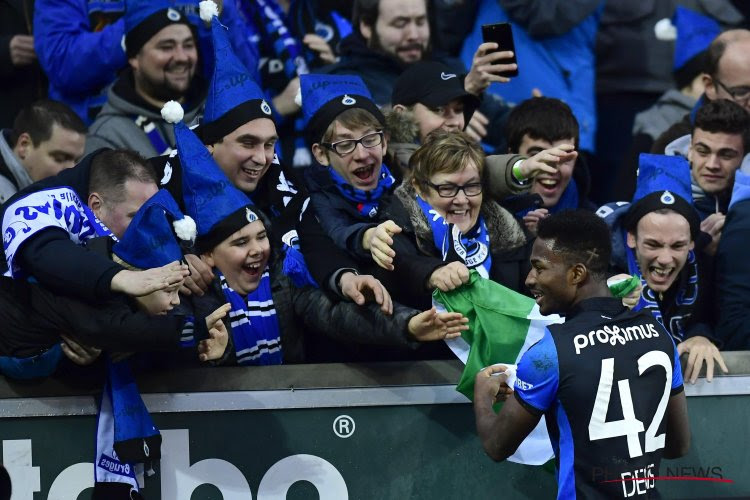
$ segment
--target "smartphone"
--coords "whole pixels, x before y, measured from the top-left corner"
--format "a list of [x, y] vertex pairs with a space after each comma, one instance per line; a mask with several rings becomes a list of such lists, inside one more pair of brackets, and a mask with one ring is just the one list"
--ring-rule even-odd
[[512, 32], [512, 28], [510, 23], [482, 24], [482, 34], [484, 42], [493, 42], [498, 44], [498, 51], [513, 51], [514, 54], [512, 58], [501, 60], [504, 64], [516, 63], [516, 69], [512, 71], [499, 72], [499, 76], [508, 77], [513, 77], [518, 76], [518, 66]]

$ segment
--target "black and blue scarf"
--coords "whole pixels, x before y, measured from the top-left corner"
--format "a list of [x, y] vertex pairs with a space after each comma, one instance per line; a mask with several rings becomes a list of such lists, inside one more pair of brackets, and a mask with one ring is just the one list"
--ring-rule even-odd
[[[647, 309], [671, 334], [677, 344], [685, 339], [686, 330], [685, 321], [692, 316], [692, 309], [698, 297], [699, 288], [698, 277], [697, 259], [694, 250], [689, 251], [687, 260], [682, 272], [687, 272], [687, 279], [684, 286], [674, 295], [674, 312], [667, 323], [664, 318], [659, 303], [658, 293], [649, 288], [647, 282], [643, 277], [632, 249], [625, 244], [628, 267], [628, 271], [631, 275], [640, 277], [642, 288], [640, 300], [633, 310]], [[625, 238], [627, 233], [623, 232]], [[674, 286], [680, 282], [675, 282]]]
[[441, 253], [443, 260], [453, 260], [456, 256], [471, 269], [476, 269], [480, 276], [488, 278], [492, 263], [490, 248], [490, 240], [484, 217], [480, 215], [475, 226], [467, 234], [463, 234], [455, 225], [449, 223], [432, 207], [417, 194], [415, 199], [430, 225], [435, 246]]
[[376, 217], [378, 213], [379, 205], [380, 200], [385, 193], [389, 192], [395, 182], [395, 178], [391, 174], [388, 168], [383, 163], [376, 188], [370, 191], [359, 190], [348, 184], [346, 180], [331, 167], [327, 168], [330, 176], [341, 195], [348, 200], [356, 204], [357, 211], [364, 217], [372, 219]]
[[[259, 30], [250, 38], [254, 38], [258, 46], [270, 50], [273, 54], [261, 53], [261, 60], [278, 61], [283, 64], [283, 70], [284, 80], [277, 85], [279, 91], [286, 87], [287, 83], [296, 77], [309, 73], [309, 69], [304, 56], [304, 49], [302, 43], [294, 37], [287, 25], [286, 15], [282, 9], [275, 0], [244, 0], [238, 3], [240, 8], [249, 21], [248, 26]], [[293, 163], [296, 168], [310, 165], [312, 161], [311, 156], [304, 139], [304, 125], [303, 120], [301, 116], [294, 120], [294, 144], [295, 150]], [[263, 81], [264, 87], [271, 82]], [[278, 120], [283, 120], [281, 116], [276, 116]], [[268, 76], [272, 73], [269, 67]]]
[[113, 362], [107, 359], [107, 376], [100, 404], [97, 425], [94, 499], [135, 499], [142, 498], [139, 493], [139, 482], [142, 486], [144, 464], [149, 466], [149, 474], [154, 473], [150, 463], [160, 458], [161, 436], [142, 401], [127, 361]]
[[271, 281], [268, 267], [263, 272], [258, 288], [244, 297], [231, 288], [222, 274], [217, 271], [224, 296], [231, 306], [229, 317], [231, 331], [237, 363], [241, 365], [273, 365], [282, 364], [283, 360], [280, 332], [271, 290]]

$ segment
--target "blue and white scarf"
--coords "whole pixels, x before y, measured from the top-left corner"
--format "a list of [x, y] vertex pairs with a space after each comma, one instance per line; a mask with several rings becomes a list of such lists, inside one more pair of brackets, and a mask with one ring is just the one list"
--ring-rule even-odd
[[346, 180], [331, 167], [328, 168], [329, 173], [337, 188], [343, 197], [350, 201], [356, 203], [357, 211], [365, 217], [371, 219], [376, 217], [378, 212], [380, 199], [385, 193], [389, 192], [395, 181], [388, 168], [383, 163], [376, 188], [370, 191], [359, 190], [348, 184]]
[[435, 246], [441, 253], [443, 260], [454, 260], [448, 256], [456, 256], [465, 263], [468, 268], [476, 270], [483, 278], [488, 278], [492, 263], [490, 248], [490, 237], [483, 216], [479, 216], [477, 223], [465, 236], [454, 224], [450, 224], [440, 214], [418, 195], [416, 195], [416, 201], [427, 219], [430, 225]]
[[32, 193], [17, 200], [6, 209], [2, 224], [4, 248], [8, 269], [6, 275], [15, 278], [24, 277], [14, 258], [21, 245], [39, 232], [51, 228], [60, 228], [67, 232], [73, 242], [81, 246], [89, 239], [100, 236], [107, 236], [116, 239], [109, 229], [96, 217], [88, 206], [82, 201], [71, 187], [56, 187]]
[[160, 458], [161, 436], [146, 408], [140, 396], [127, 361], [113, 362], [107, 359], [107, 378], [103, 392], [97, 420], [97, 425], [94, 498], [128, 499], [133, 498], [142, 498], [138, 492], [143, 483], [143, 466], [146, 462], [151, 470], [151, 462]]
[[[261, 55], [261, 63], [266, 63], [270, 67], [273, 62], [281, 63], [284, 75], [284, 86], [294, 78], [310, 72], [304, 54], [304, 47], [300, 40], [294, 37], [287, 25], [287, 16], [276, 0], [242, 0], [238, 5], [248, 21], [250, 26], [259, 31], [249, 38], [262, 50], [267, 49]], [[304, 122], [302, 117], [298, 116], [294, 121], [295, 138], [294, 142], [295, 148], [293, 163], [296, 168], [311, 165], [311, 156], [304, 139]], [[283, 117], [277, 116], [277, 124], [282, 121]], [[269, 82], [263, 81], [264, 88]], [[274, 52], [269, 55], [268, 50]]]
[[225, 298], [231, 305], [229, 316], [231, 331], [237, 363], [241, 365], [273, 365], [282, 364], [283, 360], [280, 332], [271, 290], [271, 282], [268, 266], [262, 274], [258, 288], [249, 294], [245, 298], [230, 287], [222, 274], [217, 271]]
[[[683, 268], [688, 274], [687, 285], [677, 292], [674, 298], [675, 312], [670, 318], [669, 325], [665, 323], [658, 300], [658, 293], [649, 288], [646, 280], [642, 275], [633, 250], [626, 243], [625, 248], [629, 274], [640, 277], [642, 288], [641, 296], [638, 303], [632, 310], [647, 309], [671, 334], [676, 343], [683, 341], [686, 333], [685, 322], [692, 314], [692, 307], [696, 302], [699, 290], [697, 260], [694, 251], [689, 251], [687, 260]], [[626, 239], [626, 232], [622, 233]]]

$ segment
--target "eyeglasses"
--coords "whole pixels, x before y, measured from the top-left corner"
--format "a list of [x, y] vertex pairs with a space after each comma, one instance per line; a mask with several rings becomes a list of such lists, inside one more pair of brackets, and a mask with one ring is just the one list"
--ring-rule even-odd
[[471, 197], [476, 196], [482, 193], [482, 183], [471, 183], [463, 185], [458, 185], [450, 183], [437, 185], [426, 181], [426, 184], [435, 190], [441, 198], [451, 198], [456, 196], [462, 190], [467, 197]]
[[717, 78], [714, 77], [713, 79], [725, 92], [731, 96], [732, 100], [739, 102], [744, 102], [750, 99], [750, 87], [746, 86], [740, 86], [729, 88]]
[[358, 144], [362, 144], [363, 147], [368, 148], [372, 148], [382, 144], [384, 133], [381, 131], [364, 135], [359, 139], [348, 139], [339, 141], [332, 143], [321, 143], [321, 146], [333, 151], [340, 156], [344, 156], [354, 152]]

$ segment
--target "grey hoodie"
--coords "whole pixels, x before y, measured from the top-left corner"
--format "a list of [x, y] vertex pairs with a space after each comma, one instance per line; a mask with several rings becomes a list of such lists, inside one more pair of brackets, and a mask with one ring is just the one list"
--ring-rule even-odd
[[[140, 117], [144, 117], [152, 122], [162, 139], [170, 148], [174, 148], [175, 139], [172, 125], [163, 120], [159, 110], [145, 104], [142, 99], [135, 94], [132, 72], [127, 70], [108, 90], [108, 100], [90, 127], [86, 142], [85, 155], [100, 148], [129, 149], [137, 152], [147, 158], [153, 157], [168, 153], [169, 151], [157, 151], [142, 128], [135, 121]], [[194, 105], [185, 111], [183, 122], [190, 125], [196, 122], [203, 109], [204, 97]]]
[[11, 146], [8, 142], [9, 133], [4, 129], [0, 135], [0, 160], [5, 166], [13, 178], [12, 179], [0, 174], [0, 205], [8, 199], [19, 190], [24, 188], [33, 183], [33, 181], [26, 170], [20, 162], [13, 151]]

